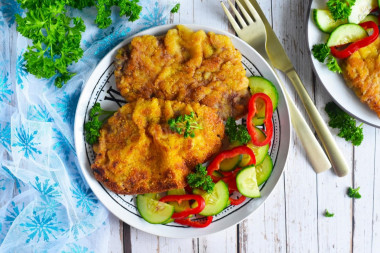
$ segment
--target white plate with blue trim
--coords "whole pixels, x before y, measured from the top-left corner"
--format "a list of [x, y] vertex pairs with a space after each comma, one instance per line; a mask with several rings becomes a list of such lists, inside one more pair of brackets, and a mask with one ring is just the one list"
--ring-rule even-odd
[[74, 128], [75, 147], [83, 176], [95, 194], [108, 210], [124, 222], [138, 229], [155, 235], [176, 238], [187, 238], [203, 236], [226, 229], [240, 222], [249, 216], [263, 204], [275, 187], [284, 169], [289, 149], [291, 134], [289, 113], [282, 89], [273, 71], [261, 56], [247, 44], [238, 38], [226, 32], [212, 28], [198, 25], [185, 25], [193, 30], [203, 30], [226, 35], [230, 37], [234, 45], [243, 55], [242, 62], [247, 72], [247, 76], [260, 75], [272, 81], [277, 88], [279, 95], [279, 104], [273, 116], [274, 135], [269, 152], [273, 160], [274, 165], [272, 174], [267, 182], [261, 186], [261, 198], [247, 200], [239, 206], [230, 206], [214, 217], [213, 221], [207, 228], [193, 228], [174, 223], [159, 225], [151, 224], [142, 219], [136, 208], [135, 196], [115, 194], [95, 179], [90, 165], [96, 158], [92, 146], [85, 142], [84, 125], [88, 120], [88, 113], [92, 106], [98, 101], [105, 110], [116, 110], [127, 102], [124, 99], [117, 90], [114, 75], [114, 58], [118, 49], [129, 43], [133, 37], [143, 35], [163, 35], [175, 25], [165, 25], [146, 30], [122, 42], [110, 51], [99, 63], [88, 80], [82, 91], [77, 107]]

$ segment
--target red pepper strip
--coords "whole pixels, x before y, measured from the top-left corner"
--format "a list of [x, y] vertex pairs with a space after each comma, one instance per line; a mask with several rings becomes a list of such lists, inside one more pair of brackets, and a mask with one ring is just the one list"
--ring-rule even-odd
[[244, 196], [240, 196], [238, 199], [234, 199], [230, 197], [229, 199], [232, 206], [233, 205], [239, 205], [245, 201], [246, 199], [246, 197]]
[[193, 221], [188, 218], [186, 219], [175, 219], [174, 222], [184, 225], [190, 226], [191, 227], [202, 228], [206, 227], [211, 224], [212, 220], [213, 220], [213, 216], [207, 216], [207, 218], [205, 222], [197, 221]]
[[255, 164], [256, 162], [255, 156], [252, 150], [246, 146], [239, 146], [229, 150], [224, 151], [220, 153], [219, 153], [209, 165], [208, 168], [208, 175], [210, 175], [213, 180], [217, 180], [217, 178], [212, 175], [214, 171], [218, 171], [220, 167], [220, 163], [224, 160], [228, 158], [231, 158], [241, 154], [246, 154], [250, 156], [251, 158], [248, 164], [248, 165]]
[[[267, 144], [271, 141], [273, 133], [273, 125], [272, 121], [273, 107], [272, 102], [269, 96], [263, 93], [256, 93], [250, 98], [248, 107], [247, 128], [252, 140], [252, 143], [257, 146], [263, 146]], [[257, 99], [260, 98], [264, 100], [265, 104], [265, 118], [264, 123], [265, 129], [264, 134], [265, 132], [266, 137], [263, 141], [259, 141], [257, 138], [257, 134], [255, 130], [255, 126], [253, 125], [252, 120], [254, 117], [257, 111], [256, 106], [256, 99]]]
[[158, 201], [165, 202], [176, 202], [180, 203], [185, 200], [194, 200], [198, 203], [197, 207], [184, 210], [184, 211], [176, 213], [173, 213], [172, 218], [175, 219], [183, 219], [188, 217], [189, 215], [196, 214], [200, 213], [205, 207], [205, 201], [202, 196], [198, 195], [191, 194], [187, 194], [185, 195], [168, 195], [163, 197]]
[[342, 59], [348, 57], [353, 53], [363, 47], [367, 46], [373, 42], [377, 39], [379, 35], [379, 31], [378, 27], [375, 22], [371, 21], [369, 21], [359, 24], [361, 26], [365, 29], [373, 28], [373, 31], [372, 35], [371, 35], [353, 43], [352, 43], [342, 50], [338, 50], [334, 45], [334, 47], [330, 47], [331, 51], [331, 53], [334, 57]]

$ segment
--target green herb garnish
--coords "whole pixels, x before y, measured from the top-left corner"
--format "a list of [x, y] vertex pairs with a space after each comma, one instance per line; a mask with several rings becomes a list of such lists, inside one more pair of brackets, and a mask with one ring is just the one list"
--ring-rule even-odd
[[171, 131], [175, 132], [179, 134], [183, 134], [185, 138], [190, 137], [192, 138], [195, 137], [194, 129], [203, 129], [196, 120], [196, 117], [194, 112], [192, 112], [188, 115], [181, 115], [175, 118], [172, 118], [168, 120], [169, 128], [170, 126]]
[[131, 21], [138, 19], [142, 8], [137, 4], [140, 0], [44, 0], [17, 0], [21, 7], [27, 10], [24, 17], [16, 14], [17, 30], [21, 35], [33, 41], [23, 56], [26, 62], [25, 66], [28, 72], [34, 75], [38, 78], [51, 78], [55, 76], [55, 86], [60, 87], [76, 74], [67, 70], [68, 66], [77, 61], [83, 56], [83, 51], [80, 47], [81, 33], [85, 31], [84, 21], [79, 17], [71, 17], [68, 12], [68, 7], [80, 9], [87, 7], [96, 6], [98, 13], [95, 22], [99, 28], [107, 28], [112, 22], [110, 17], [112, 6], [116, 5], [120, 7], [120, 16], [125, 15]]
[[177, 3], [171, 10], [170, 12], [173, 13], [177, 13], [178, 12], [180, 7], [180, 3]]
[[334, 215], [334, 213], [330, 213], [326, 208], [324, 215], [326, 217], [333, 217]]
[[352, 6], [355, 4], [356, 0], [330, 0], [327, 2], [327, 6], [331, 13], [335, 21], [339, 20], [343, 20], [347, 19], [350, 15], [352, 10]]
[[331, 51], [327, 44], [315, 44], [317, 45], [313, 45], [312, 52], [313, 56], [320, 62], [324, 64], [326, 60], [326, 64], [329, 70], [334, 72], [341, 73], [342, 71], [335, 57], [331, 55], [330, 51]]
[[196, 172], [192, 173], [187, 176], [187, 181], [190, 187], [193, 188], [201, 188], [208, 193], [210, 193], [213, 191], [215, 184], [212, 180], [212, 179], [208, 174], [207, 176], [207, 171], [206, 167], [201, 164], [198, 164], [195, 168]]
[[360, 199], [361, 197], [360, 192], [359, 194], [360, 187], [358, 187], [355, 189], [354, 189], [350, 187], [349, 187], [347, 191], [347, 195], [351, 198], [353, 198]]
[[343, 138], [347, 141], [351, 141], [353, 145], [358, 146], [360, 145], [364, 137], [363, 132], [362, 124], [356, 127], [356, 120], [350, 116], [336, 105], [333, 101], [326, 104], [325, 110], [330, 118], [328, 125], [333, 128], [337, 128], [341, 131], [338, 134], [338, 136]]
[[242, 125], [237, 125], [235, 120], [231, 117], [229, 117], [226, 122], [225, 129], [225, 131], [228, 136], [231, 143], [234, 142], [239, 142], [241, 145], [246, 144], [250, 141], [251, 141], [251, 137], [246, 128], [246, 126]]
[[[115, 111], [106, 111], [101, 108], [100, 103], [95, 103], [95, 104], [91, 109], [89, 114], [90, 118], [91, 119], [87, 122], [86, 122], [84, 127], [85, 129], [86, 141], [91, 145], [97, 142], [100, 135], [100, 129], [105, 121], [115, 113]], [[98, 118], [102, 116], [106, 116], [101, 120]]]

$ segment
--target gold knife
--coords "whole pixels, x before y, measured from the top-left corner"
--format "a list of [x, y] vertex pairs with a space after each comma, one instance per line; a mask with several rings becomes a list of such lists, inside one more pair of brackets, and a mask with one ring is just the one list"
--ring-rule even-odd
[[337, 145], [326, 124], [322, 118], [307, 92], [294, 67], [287, 55], [284, 49], [270, 25], [256, 0], [249, 0], [257, 11], [264, 23], [267, 34], [266, 51], [273, 66], [286, 74], [291, 81], [301, 100], [318, 135], [331, 162], [336, 174], [341, 177], [346, 175], [349, 171], [348, 166], [343, 155]]

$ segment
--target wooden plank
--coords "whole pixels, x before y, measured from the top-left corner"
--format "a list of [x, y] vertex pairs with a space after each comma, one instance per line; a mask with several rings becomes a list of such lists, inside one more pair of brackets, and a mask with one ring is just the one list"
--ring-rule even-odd
[[[351, 169], [347, 176], [339, 179], [334, 173], [332, 169], [318, 175], [317, 179], [318, 207], [317, 211], [318, 223], [318, 246], [320, 252], [351, 252], [352, 242], [352, 216], [353, 212], [351, 199], [346, 196], [347, 187], [352, 185], [353, 172]], [[316, 90], [316, 94], [320, 94], [316, 98], [316, 105], [327, 123], [328, 121], [328, 117], [324, 111], [325, 105], [328, 102], [332, 100], [325, 90], [321, 83], [317, 82]], [[337, 137], [337, 133], [336, 129], [332, 129], [331, 131], [336, 141], [346, 158], [350, 168], [352, 168], [353, 154], [353, 149], [352, 144], [347, 142], [341, 138]], [[328, 218], [323, 215], [326, 209], [336, 215], [332, 218]]]
[[373, 181], [375, 182], [374, 187], [373, 201], [374, 205], [373, 204], [372, 226], [373, 231], [372, 236], [372, 252], [377, 252], [380, 247], [380, 201], [378, 201], [380, 198], [380, 129], [376, 129], [374, 139], [375, 137], [376, 143], [374, 159], [374, 176]]
[[[285, 173], [286, 224], [287, 252], [315, 252], [318, 246], [317, 235], [317, 216], [316, 211], [317, 207], [316, 192], [316, 176], [309, 163], [300, 141], [293, 132], [293, 141], [287, 164], [287, 169]], [[293, 63], [311, 97], [314, 98], [314, 88], [312, 84], [312, 73], [308, 56], [305, 52], [307, 50], [305, 40], [305, 33], [299, 31], [304, 31], [306, 22], [306, 10], [308, 6], [308, 1], [292, 1], [283, 0], [279, 1], [272, 1], [272, 11], [274, 19], [273, 27], [276, 33]], [[287, 82], [291, 96], [295, 101], [301, 112], [305, 115], [305, 111], [289, 82]]]
[[111, 213], [109, 213], [110, 233], [110, 235], [108, 245], [108, 252], [115, 252], [113, 253], [122, 252], [123, 250], [123, 223], [116, 217]]
[[376, 138], [372, 138], [376, 133], [375, 128], [367, 125], [363, 125], [364, 139], [361, 145], [355, 148], [354, 159], [354, 165], [355, 165], [353, 181], [353, 187], [360, 187], [360, 194], [362, 195], [361, 199], [353, 199], [353, 205], [354, 214], [353, 219], [353, 252], [372, 252], [372, 221], [374, 208], [374, 192], [375, 164]]

